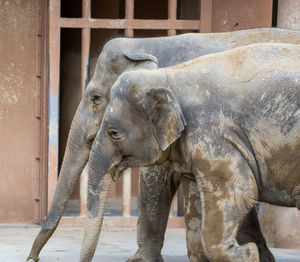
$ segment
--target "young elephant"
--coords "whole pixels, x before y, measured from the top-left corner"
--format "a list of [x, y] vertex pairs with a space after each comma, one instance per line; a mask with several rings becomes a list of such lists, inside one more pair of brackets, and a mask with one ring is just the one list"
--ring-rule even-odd
[[[69, 134], [68, 141], [57, 185], [50, 209], [44, 224], [35, 240], [28, 258], [37, 261], [41, 250], [55, 230], [81, 173], [89, 157], [91, 146], [99, 128], [105, 110], [110, 98], [111, 87], [120, 74], [130, 68], [143, 68], [164, 67], [177, 64], [202, 55], [223, 51], [239, 46], [260, 42], [275, 42], [300, 43], [300, 32], [273, 28], [266, 28], [225, 33], [203, 34], [188, 34], [171, 37], [136, 39], [117, 38], [108, 42], [103, 49], [99, 57], [93, 77], [90, 81], [74, 117]], [[139, 206], [138, 239], [139, 250], [130, 261], [162, 261], [161, 252], [171, 202], [179, 184], [176, 173], [171, 171], [166, 163], [163, 167], [159, 166], [148, 168], [143, 168], [140, 174], [140, 182], [138, 202]], [[201, 246], [200, 240], [194, 232], [200, 228], [201, 220], [201, 214], [199, 205], [200, 201], [193, 200], [199, 194], [196, 184], [192, 181], [183, 178], [185, 199], [187, 204], [185, 215], [185, 219], [187, 227], [187, 242], [190, 261], [206, 261], [199, 257]], [[240, 230], [238, 240], [241, 244], [250, 240], [257, 243], [263, 255], [264, 262], [274, 261], [273, 257], [266, 246], [264, 238], [261, 234], [255, 209], [253, 210]], [[145, 179], [150, 176], [156, 179]]]
[[96, 246], [104, 212], [104, 206], [112, 179], [117, 179], [126, 167], [169, 164], [174, 171], [183, 175], [195, 177], [201, 194], [202, 210], [202, 243], [205, 254], [210, 261], [254, 262], [260, 260], [257, 246], [253, 243], [239, 245], [235, 239], [240, 223], [258, 201], [290, 207], [300, 206], [300, 46], [283, 44], [256, 44], [216, 54], [204, 56], [183, 64], [164, 69], [137, 69], [122, 74], [112, 88], [110, 102], [104, 115], [102, 123], [93, 144], [88, 164], [88, 200], [87, 205], [88, 215], [87, 224], [80, 261], [90, 261]]

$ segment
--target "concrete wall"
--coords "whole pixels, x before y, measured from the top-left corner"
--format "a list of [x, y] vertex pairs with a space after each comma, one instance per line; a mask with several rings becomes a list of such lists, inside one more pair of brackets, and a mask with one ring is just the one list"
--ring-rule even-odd
[[278, 3], [278, 9], [277, 26], [281, 28], [284, 28], [296, 30], [300, 30], [300, 1], [298, 0], [279, 0]]
[[273, 0], [234, 0], [236, 1], [228, 0], [213, 0], [212, 13], [212, 32], [217, 32], [234, 31], [244, 29], [256, 28], [263, 27], [272, 27], [272, 6]]
[[34, 119], [35, 83], [35, 0], [19, 1], [21, 0], [0, 0], [0, 51], [1, 55], [0, 64], [0, 172], [0, 223], [32, 223], [33, 217], [33, 186], [34, 164]]

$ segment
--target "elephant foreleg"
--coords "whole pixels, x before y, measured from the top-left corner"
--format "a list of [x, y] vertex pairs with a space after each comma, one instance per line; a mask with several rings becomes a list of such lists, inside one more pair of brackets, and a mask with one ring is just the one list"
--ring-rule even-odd
[[128, 262], [136, 262], [140, 261], [149, 262], [162, 262], [161, 250], [163, 245], [164, 237], [168, 219], [171, 203], [179, 184], [175, 175], [171, 172], [167, 163], [161, 166], [155, 166], [141, 169], [139, 179], [139, 187], [138, 204], [139, 212], [137, 232], [138, 249], [134, 256], [129, 259]]
[[202, 238], [201, 227], [202, 215], [200, 193], [197, 185], [198, 184], [194, 182], [185, 178], [182, 179], [185, 201], [185, 215], [184, 215], [186, 227], [186, 241], [188, 253], [189, 260], [192, 262], [207, 262], [209, 261], [206, 257], [203, 250], [201, 236]]
[[225, 173], [223, 167], [226, 163], [222, 162], [223, 165], [215, 166], [213, 174], [205, 169], [206, 173], [196, 170], [196, 176], [201, 195], [202, 203], [202, 242], [205, 253], [209, 260], [213, 262], [260, 262], [258, 249], [255, 243], [251, 242], [239, 245], [236, 240], [237, 233], [241, 222], [255, 205], [258, 197], [258, 191], [254, 177], [250, 169], [243, 159], [234, 161], [233, 167], [228, 168]]
[[[184, 192], [185, 200], [185, 213], [186, 233], [186, 237], [189, 260], [192, 262], [204, 262], [208, 261], [204, 253], [201, 240], [201, 225], [202, 215], [200, 193], [196, 183], [192, 181], [187, 179], [183, 179]], [[250, 242], [254, 242], [257, 246], [260, 254], [260, 262], [276, 262], [273, 255], [267, 246], [265, 239], [261, 231], [257, 215], [256, 209], [254, 206], [244, 219], [239, 228], [237, 235], [237, 241], [239, 245], [242, 245]]]

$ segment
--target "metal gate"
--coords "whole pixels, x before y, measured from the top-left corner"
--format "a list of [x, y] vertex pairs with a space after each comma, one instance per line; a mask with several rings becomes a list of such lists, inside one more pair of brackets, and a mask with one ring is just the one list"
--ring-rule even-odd
[[[181, 20], [177, 19], [177, 0], [168, 0], [168, 19], [153, 20], [151, 19], [134, 19], [134, 0], [125, 0], [125, 19], [97, 19], [91, 18], [91, 0], [82, 0], [82, 18], [69, 18], [61, 17], [61, 0], [51, 0], [49, 8], [49, 68], [50, 76], [49, 109], [49, 161], [48, 184], [48, 209], [51, 203], [58, 177], [58, 150], [59, 103], [59, 92], [60, 60], [61, 28], [77, 28], [81, 29], [81, 84], [82, 94], [89, 80], [88, 78], [89, 58], [91, 38], [91, 29], [98, 29], [102, 28], [109, 29], [124, 29], [125, 36], [130, 37], [134, 37], [134, 30], [138, 29], [142, 29], [146, 30], [150, 29], [167, 30], [167, 36], [176, 35], [176, 30], [195, 30], [203, 32], [211, 32], [211, 24], [212, 0], [202, 0], [199, 4], [201, 12], [201, 20]], [[104, 223], [112, 225], [116, 223], [126, 225], [131, 225], [136, 223], [136, 218], [131, 217], [131, 212], [130, 205], [131, 201], [130, 180], [130, 174], [125, 172], [123, 179], [123, 216], [120, 222], [118, 218], [110, 219], [106, 218]], [[80, 199], [80, 216], [85, 215], [85, 195], [81, 192]], [[174, 218], [170, 219], [169, 225], [177, 225], [182, 226], [183, 222], [182, 218]], [[81, 223], [79, 218], [69, 218], [65, 217], [62, 221], [77, 220]], [[84, 175], [80, 183], [86, 184]]]

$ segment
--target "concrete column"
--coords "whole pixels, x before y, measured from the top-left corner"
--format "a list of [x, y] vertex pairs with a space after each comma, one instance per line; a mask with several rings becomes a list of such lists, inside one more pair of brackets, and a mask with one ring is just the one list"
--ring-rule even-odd
[[297, 30], [300, 30], [300, 1], [298, 0], [279, 0], [278, 3], [277, 27], [282, 28]]

